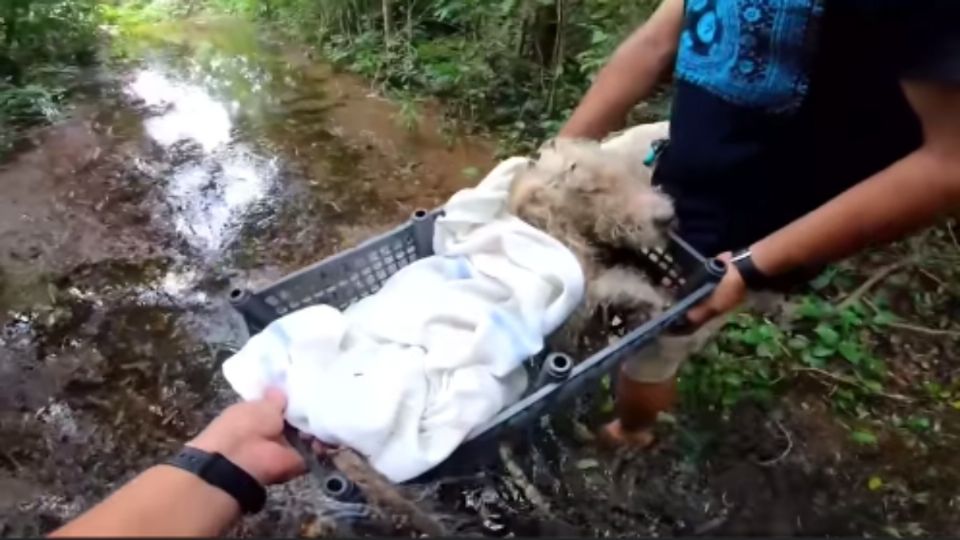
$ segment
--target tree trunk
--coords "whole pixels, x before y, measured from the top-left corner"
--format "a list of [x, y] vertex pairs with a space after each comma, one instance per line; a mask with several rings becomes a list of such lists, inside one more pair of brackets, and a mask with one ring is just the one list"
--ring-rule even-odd
[[527, 32], [530, 42], [529, 58], [542, 67], [549, 68], [553, 65], [554, 54], [558, 35], [558, 2], [555, 0], [549, 3], [535, 2], [529, 26], [531, 31]]
[[548, 97], [547, 110], [551, 115], [554, 112], [557, 87], [561, 76], [562, 78], [565, 53], [565, 43], [566, 9], [564, 0], [556, 0], [556, 25], [554, 35], [554, 46], [551, 52], [551, 62], [553, 70], [553, 75], [550, 90]]
[[407, 40], [412, 42], [413, 38], [413, 15], [415, 3], [415, 0], [411, 0], [408, 4], [406, 8], [406, 15], [405, 32], [407, 36]]
[[383, 28], [385, 47], [389, 47], [393, 27], [392, 14], [392, 0], [382, 0]]

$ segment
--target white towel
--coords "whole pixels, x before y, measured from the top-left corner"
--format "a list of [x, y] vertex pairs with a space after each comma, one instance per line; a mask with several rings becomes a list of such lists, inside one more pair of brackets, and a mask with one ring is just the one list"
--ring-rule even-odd
[[563, 323], [583, 297], [584, 277], [575, 256], [564, 245], [505, 211], [509, 185], [527, 160], [514, 157], [500, 164], [477, 187], [457, 192], [445, 206], [445, 216], [437, 220], [434, 238], [435, 255], [402, 268], [376, 293], [341, 311], [326, 305], [308, 307], [278, 319], [254, 337], [222, 367], [227, 380], [244, 399], [258, 399], [271, 384], [284, 390], [288, 397], [287, 421], [327, 443], [346, 445], [366, 455], [373, 466], [391, 480], [399, 483], [427, 471], [448, 457], [471, 432], [520, 397], [527, 383], [521, 362], [542, 349], [544, 337]]

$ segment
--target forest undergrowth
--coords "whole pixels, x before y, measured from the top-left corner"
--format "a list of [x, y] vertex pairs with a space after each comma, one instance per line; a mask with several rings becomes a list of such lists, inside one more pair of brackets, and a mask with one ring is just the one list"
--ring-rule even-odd
[[[228, 13], [258, 21], [318, 57], [367, 78], [372, 86], [399, 104], [396, 121], [413, 129], [428, 102], [439, 103], [446, 116], [443, 130], [487, 133], [499, 142], [503, 152], [527, 152], [558, 131], [617, 44], [653, 11], [656, 1], [568, 0], [144, 0], [97, 2], [93, 0], [4, 0], [0, 5], [0, 157], [12, 150], [28, 129], [63, 117], [83, 68], [97, 61], [98, 46], [113, 34], [158, 20], [207, 13]], [[775, 302], [769, 310], [744, 310], [734, 314], [715, 340], [685, 366], [680, 382], [683, 404], [673, 428], [692, 440], [705, 435], [684, 418], [715, 418], [719, 427], [742, 402], [756, 403], [772, 411], [816, 400], [829, 414], [825, 421], [841, 428], [845, 453], [863, 475], [862, 491], [892, 509], [887, 535], [922, 534], [924, 518], [951, 507], [954, 496], [940, 489], [932, 499], [914, 464], [929, 457], [933, 469], [952, 478], [950, 452], [960, 439], [960, 247], [957, 218], [952, 217], [899, 243], [872, 250], [827, 269], [798, 294]], [[670, 98], [669, 84], [633, 111], [631, 123], [667, 118]], [[780, 428], [787, 435], [793, 430], [789, 413]]]

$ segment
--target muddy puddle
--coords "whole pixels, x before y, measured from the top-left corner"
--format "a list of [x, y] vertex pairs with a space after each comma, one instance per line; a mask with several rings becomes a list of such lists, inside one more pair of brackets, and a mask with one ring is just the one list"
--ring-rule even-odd
[[[425, 105], [416, 121], [364, 82], [336, 71], [234, 19], [208, 19], [158, 26], [111, 44], [112, 60], [89, 74], [70, 121], [34, 133], [25, 149], [0, 168], [0, 450], [0, 532], [5, 536], [46, 533], [177, 447], [234, 398], [218, 374], [218, 365], [245, 337], [243, 325], [224, 300], [232, 282], [259, 286], [400, 222], [416, 209], [434, 207], [493, 165], [493, 146], [485, 140], [460, 137]], [[890, 520], [903, 521], [902, 534], [950, 531], [959, 505], [956, 453], [938, 450], [939, 477], [901, 448], [891, 467], [874, 453], [850, 454], [846, 431], [837, 425], [823, 404], [801, 392], [771, 410], [745, 403], [727, 417], [678, 415], [658, 427], [660, 444], [647, 453], [604, 452], [575, 414], [547, 420], [490, 466], [470, 475], [410, 488], [408, 495], [455, 534], [494, 536], [527, 535], [808, 535], [885, 534]], [[367, 506], [324, 499], [311, 477], [272, 490], [266, 510], [233, 531], [244, 536], [395, 534], [396, 530]], [[911, 490], [864, 493], [867, 478], [881, 468], [927, 496], [914, 500]]]
[[[217, 364], [246, 337], [242, 323], [226, 304], [225, 293], [232, 281], [261, 285], [404, 220], [416, 208], [436, 206], [492, 163], [492, 145], [450, 134], [434, 116], [424, 112], [415, 126], [401, 120], [400, 109], [362, 82], [273, 43], [250, 26], [233, 20], [212, 19], [160, 26], [112, 44], [111, 60], [87, 76], [70, 121], [35, 132], [24, 150], [0, 167], [0, 327], [0, 530], [5, 535], [42, 534], [96, 500], [133, 473], [169, 453], [233, 398], [218, 375]], [[304, 523], [298, 513], [315, 499], [307, 487], [295, 498], [281, 494], [262, 519], [275, 534], [294, 534]]]

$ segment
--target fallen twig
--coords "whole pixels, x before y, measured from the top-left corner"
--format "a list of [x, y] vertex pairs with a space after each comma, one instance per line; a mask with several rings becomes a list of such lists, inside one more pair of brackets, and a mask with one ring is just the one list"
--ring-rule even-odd
[[940, 287], [946, 288], [947, 284], [941, 279], [937, 276], [928, 270], [922, 267], [918, 266], [917, 270], [926, 277], [935, 283]]
[[367, 460], [354, 451], [346, 448], [342, 448], [331, 452], [331, 459], [339, 471], [356, 484], [366, 498], [368, 502], [393, 513], [414, 528], [429, 536], [443, 536], [447, 534], [446, 529], [435, 519], [429, 515], [401, 493], [394, 484], [370, 466]]
[[0, 455], [8, 461], [13, 466], [15, 470], [19, 471], [23, 469], [23, 467], [18, 460], [15, 459], [12, 454], [4, 450], [0, 450]]
[[931, 336], [960, 338], [960, 331], [957, 331], [945, 329], [938, 329], [921, 326], [903, 322], [892, 321], [887, 323], [886, 325], [892, 328], [919, 333]]
[[946, 223], [948, 233], [955, 247], [960, 251], [960, 242], [957, 237], [953, 229], [952, 223], [948, 220]]
[[915, 257], [908, 257], [896, 262], [880, 268], [863, 283], [836, 306], [839, 311], [852, 305], [856, 302], [873, 287], [893, 273], [915, 263]]
[[511, 448], [506, 444], [500, 444], [499, 449], [500, 456], [511, 478], [522, 491], [526, 499], [535, 507], [548, 517], [553, 515], [546, 500], [540, 492], [526, 477], [521, 468], [513, 458]]
[[728, 520], [728, 516], [724, 514], [713, 518], [697, 526], [692, 532], [692, 536], [701, 536], [709, 534], [723, 526]]
[[907, 396], [874, 390], [867, 387], [855, 379], [825, 370], [811, 367], [792, 367], [791, 371], [796, 372], [816, 374], [840, 383], [859, 387], [869, 391], [875, 395], [896, 401], [907, 403], [912, 403], [914, 400]]
[[762, 467], [770, 467], [779, 463], [789, 455], [793, 448], [794, 444], [793, 439], [790, 433], [778, 419], [775, 423], [787, 441], [787, 446], [783, 452], [778, 456], [770, 460], [760, 461], [756, 461], [756, 464]]
[[[936, 329], [899, 321], [892, 321], [885, 323], [886, 326], [902, 330], [915, 332], [938, 337], [947, 337], [960, 338], [960, 331], [956, 331], [947, 329]], [[879, 308], [871, 302], [865, 299], [864, 303], [875, 312], [880, 312]]]

